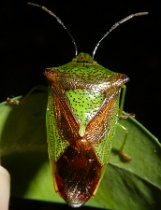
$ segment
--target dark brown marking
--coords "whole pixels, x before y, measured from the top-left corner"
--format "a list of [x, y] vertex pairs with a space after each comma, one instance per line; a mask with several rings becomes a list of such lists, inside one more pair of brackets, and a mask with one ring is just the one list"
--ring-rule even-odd
[[83, 139], [79, 139], [76, 141], [72, 143], [66, 150], [60, 158], [56, 163], [55, 180], [56, 178], [57, 188], [59, 189], [59, 193], [69, 205], [73, 206], [77, 205], [81, 205], [85, 203], [94, 193], [96, 187], [100, 179], [101, 175], [101, 169], [102, 167], [97, 158], [93, 149], [88, 141]]

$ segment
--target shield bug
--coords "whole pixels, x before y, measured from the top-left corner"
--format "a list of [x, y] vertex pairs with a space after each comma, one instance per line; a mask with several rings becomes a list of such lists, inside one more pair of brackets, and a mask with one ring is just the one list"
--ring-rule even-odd
[[55, 189], [68, 204], [73, 207], [79, 207], [95, 195], [99, 186], [100, 182], [103, 177], [107, 163], [109, 159], [115, 132], [119, 117], [122, 115], [124, 97], [120, 102], [120, 93], [122, 88], [125, 93], [124, 85], [129, 79], [126, 75], [113, 72], [97, 63], [94, 59], [95, 53], [102, 40], [112, 31], [121, 24], [136, 16], [146, 15], [148, 12], [135, 13], [115, 23], [105, 34], [96, 45], [91, 56], [85, 53], [81, 53], [77, 56], [77, 46], [73, 37], [59, 18], [52, 12], [45, 7], [37, 4], [29, 3], [31, 5], [40, 7], [54, 17], [63, 27], [72, 39], [74, 44], [76, 57], [70, 62], [64, 65], [57, 67], [52, 67], [45, 70], [44, 74], [49, 82], [49, 92], [46, 118], [47, 134], [48, 148], [51, 165]]

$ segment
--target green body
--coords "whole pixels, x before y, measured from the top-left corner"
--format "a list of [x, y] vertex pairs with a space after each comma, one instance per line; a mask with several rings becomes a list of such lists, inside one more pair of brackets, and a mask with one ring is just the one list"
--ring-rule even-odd
[[[78, 56], [69, 63], [56, 68], [47, 68], [45, 74], [50, 83], [49, 92], [47, 111], [47, 131], [49, 155], [53, 169], [55, 188], [60, 194], [59, 184], [55, 177], [58, 176], [58, 164], [65, 153], [65, 159], [72, 158], [68, 152], [67, 153], [69, 147], [74, 148], [74, 150], [80, 154], [79, 161], [83, 162], [83, 152], [86, 156], [87, 151], [92, 151], [92, 158], [88, 158], [88, 162], [87, 167], [91, 167], [89, 162], [93, 159], [99, 163], [100, 171], [98, 169], [99, 181], [97, 181], [95, 188], [90, 194], [94, 195], [98, 187], [109, 159], [112, 146], [113, 138], [119, 116], [119, 105], [120, 91], [123, 85], [128, 81], [128, 77], [125, 75], [113, 72], [100, 65], [92, 59], [90, 55], [81, 52]], [[73, 198], [64, 198], [70, 206], [79, 206], [79, 193], [77, 193]], [[86, 198], [84, 202], [90, 198]], [[74, 175], [72, 174], [71, 180]], [[68, 200], [74, 200], [72, 202]], [[93, 153], [96, 157], [94, 158]]]

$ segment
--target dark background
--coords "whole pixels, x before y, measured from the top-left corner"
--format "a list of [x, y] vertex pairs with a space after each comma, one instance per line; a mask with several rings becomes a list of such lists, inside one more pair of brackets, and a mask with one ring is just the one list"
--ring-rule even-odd
[[[93, 0], [82, 0], [72, 1], [52, 0], [44, 1], [33, 0], [33, 2], [45, 5], [59, 16], [73, 35], [77, 43], [79, 52], [83, 51], [91, 54], [96, 43], [103, 35], [115, 22], [132, 13], [144, 11], [150, 11], [148, 16], [137, 17], [122, 25], [114, 31], [103, 41], [96, 54], [95, 58], [99, 63], [113, 71], [127, 74], [130, 78], [130, 83], [127, 84], [127, 93], [125, 107], [125, 111], [136, 113], [136, 118], [156, 136], [160, 139], [161, 135], [160, 123], [161, 113], [161, 90], [160, 86], [161, 82], [160, 76], [161, 66], [161, 8], [159, 1], [151, 0], [141, 1], [125, 0], [101, 0], [97, 1]], [[2, 0], [0, 7], [0, 101], [4, 100], [9, 96], [13, 95], [15, 96], [28, 93], [32, 87], [38, 84], [42, 84], [46, 85], [47, 83], [43, 75], [43, 69], [46, 67], [62, 65], [70, 61], [74, 56], [74, 49], [70, 38], [54, 18], [50, 16], [39, 8], [28, 6], [25, 0]], [[14, 206], [14, 210], [22, 207]], [[17, 205], [12, 201], [13, 206]]]
[[[130, 83], [127, 84], [127, 94], [125, 106], [125, 111], [136, 113], [136, 118], [155, 135], [160, 139], [161, 135], [160, 128], [161, 106], [160, 82], [161, 54], [161, 8], [158, 1], [134, 1], [130, 0], [118, 1], [111, 0], [89, 1], [85, 0], [69, 1], [56, 0], [42, 1], [34, 0], [35, 3], [43, 4], [56, 13], [66, 25], [68, 29], [73, 35], [77, 43], [79, 52], [83, 51], [91, 54], [95, 44], [103, 35], [115, 22], [132, 13], [143, 11], [149, 11], [149, 15], [135, 18], [128, 22], [122, 25], [114, 31], [103, 41], [96, 54], [95, 59], [101, 64], [113, 71], [127, 74], [130, 78]], [[70, 61], [74, 56], [74, 49], [70, 38], [56, 20], [40, 9], [27, 5], [25, 0], [2, 0], [0, 8], [0, 84], [0, 101], [4, 100], [11, 95], [15, 96], [27, 93], [34, 86], [38, 84], [47, 84], [43, 74], [43, 69], [46, 67], [62, 65]]]

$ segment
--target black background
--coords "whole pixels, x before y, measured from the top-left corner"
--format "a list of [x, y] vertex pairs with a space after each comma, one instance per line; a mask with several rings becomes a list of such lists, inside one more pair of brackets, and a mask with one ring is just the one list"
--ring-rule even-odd
[[[53, 0], [43, 1], [34, 0], [35, 3], [43, 4], [56, 13], [65, 24], [77, 42], [79, 52], [86, 52], [91, 54], [95, 44], [103, 35], [115, 22], [132, 13], [144, 11], [149, 11], [149, 15], [135, 18], [128, 22], [122, 25], [114, 31], [103, 41], [96, 54], [95, 58], [99, 63], [113, 71], [127, 74], [130, 78], [130, 83], [127, 84], [127, 93], [125, 105], [125, 111], [136, 113], [136, 118], [156, 136], [160, 139], [161, 135], [160, 123], [161, 113], [161, 100], [160, 87], [161, 81], [160, 77], [161, 65], [161, 8], [159, 1], [151, 0], [141, 1], [125, 0], [101, 0], [97, 1], [93, 0], [83, 0], [71, 1]], [[43, 75], [43, 69], [46, 67], [62, 65], [70, 61], [74, 56], [74, 49], [70, 38], [54, 18], [50, 16], [39, 8], [28, 6], [25, 0], [2, 0], [0, 7], [0, 101], [5, 100], [8, 96], [12, 95], [16, 96], [21, 94], [25, 95], [32, 87], [38, 84], [42, 84], [46, 85], [47, 83]]]

